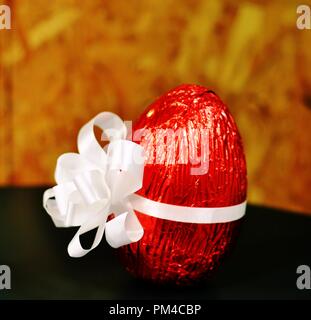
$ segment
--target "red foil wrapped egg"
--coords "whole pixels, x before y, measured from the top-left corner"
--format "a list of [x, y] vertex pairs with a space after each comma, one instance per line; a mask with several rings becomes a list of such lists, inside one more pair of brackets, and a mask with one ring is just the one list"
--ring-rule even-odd
[[[143, 145], [146, 155], [143, 184], [138, 194], [152, 200], [169, 204], [194, 207], [222, 207], [236, 205], [246, 200], [247, 183], [245, 158], [241, 138], [234, 120], [226, 106], [216, 94], [203, 86], [193, 85], [181, 85], [163, 95], [148, 107], [133, 126], [134, 141]], [[128, 271], [137, 277], [154, 281], [159, 283], [192, 284], [209, 276], [217, 267], [234, 242], [241, 220], [226, 223], [202, 224], [176, 222], [152, 217], [135, 211], [144, 229], [144, 237], [139, 241], [120, 248], [119, 253], [122, 261]], [[204, 161], [205, 167], [199, 172]]]

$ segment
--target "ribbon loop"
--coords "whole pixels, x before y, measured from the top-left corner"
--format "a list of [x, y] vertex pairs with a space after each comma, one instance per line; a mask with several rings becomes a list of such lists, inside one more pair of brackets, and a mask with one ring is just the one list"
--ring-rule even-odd
[[105, 232], [106, 240], [110, 245], [111, 247], [116, 248], [135, 242], [141, 239], [144, 233], [139, 221], [135, 214], [132, 212], [126, 212], [119, 215], [110, 221], [106, 225], [106, 230]]
[[107, 155], [98, 142], [95, 136], [94, 131], [94, 126], [96, 126], [103, 130], [103, 134], [107, 136], [109, 141], [113, 141], [118, 140], [125, 139], [127, 130], [125, 125], [121, 119], [116, 115], [112, 113], [108, 112], [104, 112], [99, 114], [82, 127], [78, 135], [78, 149], [80, 154], [88, 158], [94, 163], [104, 167], [107, 159]]
[[98, 171], [86, 171], [76, 176], [73, 181], [77, 189], [80, 193], [86, 203], [90, 205], [102, 199], [109, 199], [111, 196], [110, 191], [105, 181], [105, 175]]
[[[81, 257], [85, 255], [92, 250], [98, 246], [103, 236], [105, 227], [105, 221], [107, 217], [107, 214], [105, 215], [101, 213], [98, 213], [96, 217], [94, 219], [90, 220], [83, 224], [81, 226], [69, 244], [67, 249], [68, 253], [71, 257]], [[97, 231], [92, 245], [90, 249], [84, 249], [81, 244], [80, 239], [79, 237], [83, 234], [96, 228], [97, 228]]]
[[142, 169], [143, 163], [140, 164], [135, 162], [135, 157], [140, 154], [142, 154], [142, 147], [132, 142], [123, 140], [120, 140], [110, 143], [107, 151], [108, 157], [109, 169], [107, 173], [107, 181], [111, 189], [112, 195], [112, 202], [115, 203], [120, 200], [119, 199], [118, 195], [121, 194], [125, 197], [134, 192], [138, 190], [142, 187], [143, 171]]

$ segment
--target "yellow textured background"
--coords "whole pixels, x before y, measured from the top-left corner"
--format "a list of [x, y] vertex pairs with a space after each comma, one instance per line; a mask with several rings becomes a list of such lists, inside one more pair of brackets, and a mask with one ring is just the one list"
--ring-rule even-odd
[[32, 185], [53, 184], [53, 174], [56, 158], [62, 153], [75, 150], [76, 135], [80, 126], [100, 111], [108, 110], [116, 112], [126, 120], [134, 120], [139, 114], [154, 98], [180, 83], [197, 83], [210, 87], [219, 94], [228, 105], [236, 120], [243, 138], [248, 162], [249, 192], [250, 202], [305, 212], [311, 212], [311, 42], [311, 30], [297, 30], [296, 25], [296, 9], [300, 1], [243, 1], [225, 0], [205, 1], [201, 0], [173, 1], [132, 1], [25, 0], [21, 1], [1, 1], [10, 5], [12, 12], [12, 30], [0, 30], [0, 185]]

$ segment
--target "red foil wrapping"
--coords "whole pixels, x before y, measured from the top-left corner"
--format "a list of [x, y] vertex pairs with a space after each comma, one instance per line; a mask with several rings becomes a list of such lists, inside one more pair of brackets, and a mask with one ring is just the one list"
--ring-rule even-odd
[[[138, 194], [152, 200], [175, 205], [202, 207], [221, 207], [234, 205], [243, 202], [246, 198], [247, 183], [246, 174], [246, 165], [241, 138], [234, 120], [226, 106], [215, 93], [202, 86], [194, 85], [181, 85], [165, 94], [149, 106], [133, 126], [134, 139], [144, 147], [147, 159], [145, 164], [143, 186]], [[184, 223], [160, 219], [137, 212], [136, 213], [144, 229], [144, 236], [140, 241], [120, 248], [119, 253], [122, 261], [128, 271], [137, 277], [152, 280], [159, 283], [192, 284], [209, 276], [218, 266], [224, 256], [231, 248], [236, 236], [240, 221], [226, 223], [206, 224]], [[193, 152], [197, 154], [200, 159], [207, 159], [208, 165], [208, 170], [205, 174], [197, 175], [191, 174], [191, 168], [199, 167], [190, 157]], [[167, 138], [167, 128], [176, 132], [179, 128], [184, 134], [175, 136], [173, 141]], [[208, 136], [194, 136], [194, 129], [203, 129], [208, 130]], [[137, 134], [140, 130], [144, 129], [145, 135]], [[166, 149], [175, 142], [175, 148]], [[187, 156], [189, 161], [184, 161]]]

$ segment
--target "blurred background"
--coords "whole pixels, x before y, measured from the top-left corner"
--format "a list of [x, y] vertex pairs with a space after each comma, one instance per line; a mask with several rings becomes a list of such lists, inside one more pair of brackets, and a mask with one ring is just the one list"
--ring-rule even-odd
[[297, 15], [296, 10], [301, 1], [281, 0], [252, 1], [220, 0], [145, 1], [65, 0], [46, 1], [42, 0], [6, 1], [2, 0], [0, 4], [8, 4], [12, 11], [12, 30], [0, 30], [0, 186], [30, 186], [54, 184], [53, 174], [57, 157], [62, 153], [75, 150], [77, 132], [84, 123], [100, 111], [114, 111], [126, 120], [133, 120], [157, 97], [176, 85], [183, 83], [195, 83], [207, 86], [219, 94], [234, 115], [244, 142], [248, 166], [249, 192], [250, 203], [282, 208], [298, 212], [311, 213], [311, 30], [298, 30], [296, 26]]

